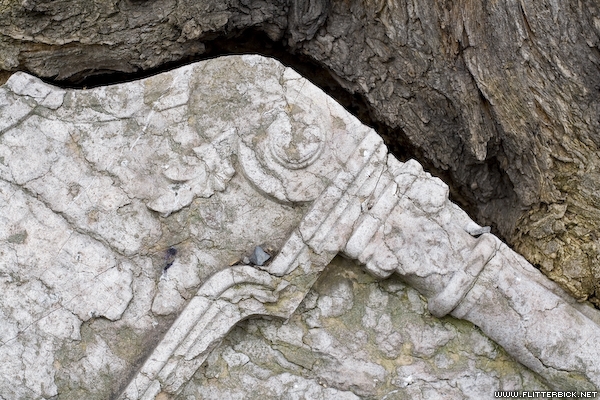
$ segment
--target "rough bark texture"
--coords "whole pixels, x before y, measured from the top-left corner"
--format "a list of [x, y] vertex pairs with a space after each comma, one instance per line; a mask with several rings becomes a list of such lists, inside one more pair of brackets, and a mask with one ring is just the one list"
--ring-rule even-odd
[[77, 83], [90, 76], [110, 74], [120, 78], [224, 51], [256, 51], [280, 55], [288, 63], [305, 60], [323, 68], [338, 85], [366, 105], [362, 116], [377, 126], [395, 151], [418, 158], [450, 183], [456, 199], [462, 201], [481, 223], [488, 223], [531, 262], [577, 297], [599, 304], [600, 167], [600, 95], [600, 5], [594, 1], [541, 0], [463, 1], [272, 0], [210, 0], [86, 1], [0, 0], [0, 69], [6, 71], [25, 70], [50, 80]]

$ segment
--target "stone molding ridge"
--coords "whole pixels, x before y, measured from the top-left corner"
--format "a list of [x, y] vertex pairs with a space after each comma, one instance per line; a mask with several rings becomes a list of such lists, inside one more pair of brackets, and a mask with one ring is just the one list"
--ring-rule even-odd
[[195, 372], [208, 355], [210, 350], [225, 336], [234, 325], [244, 318], [254, 315], [269, 315], [262, 302], [270, 303], [278, 300], [277, 291], [282, 289], [281, 280], [263, 271], [258, 270], [250, 266], [235, 266], [219, 272], [211, 277], [200, 289], [196, 295], [188, 304], [121, 395], [119, 399], [153, 399], [162, 391], [176, 392]]
[[239, 321], [252, 316], [271, 316], [289, 318], [311, 288], [314, 281], [339, 251], [340, 244], [346, 241], [350, 231], [339, 234], [340, 226], [353, 226], [352, 216], [357, 217], [360, 210], [357, 195], [369, 196], [382, 169], [387, 152], [380, 137], [371, 131], [357, 146], [346, 168], [339, 172], [331, 184], [315, 202], [298, 227], [291, 235], [272, 262], [263, 267], [254, 267], [246, 265], [234, 266], [218, 272], [205, 282], [185, 308], [120, 396], [121, 400], [153, 399], [161, 392], [176, 394], [193, 375], [213, 349]]

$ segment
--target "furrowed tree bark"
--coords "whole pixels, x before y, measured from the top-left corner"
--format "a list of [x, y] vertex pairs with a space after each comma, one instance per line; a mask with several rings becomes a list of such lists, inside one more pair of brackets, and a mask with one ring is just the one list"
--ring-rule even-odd
[[[455, 195], [480, 223], [489, 224], [518, 251], [577, 298], [600, 305], [600, 151], [600, 3], [594, 1], [540, 0], [503, 0], [494, 2], [435, 0], [227, 0], [97, 0], [93, 2], [77, 0], [0, 0], [0, 79], [5, 79], [10, 71], [23, 70], [52, 81], [73, 84], [95, 76], [123, 78], [223, 52], [263, 52], [278, 55], [290, 62], [306, 60], [320, 67], [350, 96], [365, 102], [367, 118], [380, 129], [390, 145], [398, 154], [417, 158], [449, 183]], [[253, 42], [259, 32], [270, 41]]]

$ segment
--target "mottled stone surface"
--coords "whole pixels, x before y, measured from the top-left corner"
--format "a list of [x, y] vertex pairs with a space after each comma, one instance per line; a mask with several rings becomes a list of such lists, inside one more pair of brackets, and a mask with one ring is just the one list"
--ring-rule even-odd
[[[401, 163], [388, 153], [380, 137], [299, 75], [271, 59], [247, 55], [202, 62], [136, 82], [87, 90], [60, 90], [20, 72], [0, 88], [0, 291], [0, 396], [7, 399], [206, 398], [345, 398], [368, 397], [407, 398], [480, 398], [497, 390], [554, 388], [568, 390], [592, 389], [600, 384], [600, 318], [597, 311], [574, 302], [524, 260], [448, 200], [448, 188], [413, 161]], [[249, 261], [258, 245], [271, 257], [262, 267]], [[446, 314], [473, 321], [480, 329]]]
[[491, 399], [495, 390], [544, 390], [545, 386], [535, 374], [518, 364], [499, 347], [472, 324], [449, 317], [438, 319], [427, 314], [427, 305], [420, 294], [394, 277], [379, 283], [350, 260], [336, 257], [289, 321], [250, 320], [240, 324], [211, 355], [182, 393], [180, 399], [252, 399], [271, 398], [310, 399], [424, 399], [433, 398], [456, 399]]

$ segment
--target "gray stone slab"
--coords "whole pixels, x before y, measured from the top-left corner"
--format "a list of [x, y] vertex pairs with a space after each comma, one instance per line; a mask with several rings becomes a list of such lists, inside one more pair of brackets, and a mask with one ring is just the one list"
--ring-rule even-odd
[[[145, 399], [186, 398], [353, 398], [371, 396], [394, 398], [478, 398], [495, 390], [527, 389], [592, 390], [600, 384], [600, 319], [597, 311], [572, 300], [524, 260], [448, 200], [448, 187], [413, 161], [402, 163], [389, 154], [381, 138], [298, 74], [275, 61], [257, 56], [234, 56], [202, 62], [139, 81], [87, 90], [62, 90], [16, 72], [0, 90], [0, 252], [0, 396], [7, 399], [96, 398]], [[272, 257], [265, 265], [243, 263], [259, 245]], [[508, 354], [528, 368], [512, 362]]]

